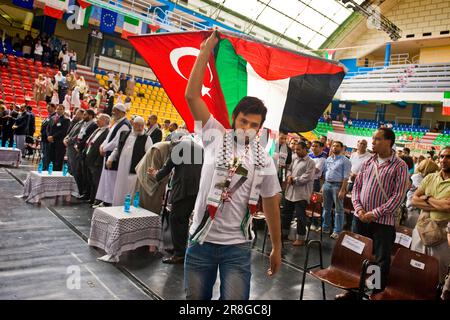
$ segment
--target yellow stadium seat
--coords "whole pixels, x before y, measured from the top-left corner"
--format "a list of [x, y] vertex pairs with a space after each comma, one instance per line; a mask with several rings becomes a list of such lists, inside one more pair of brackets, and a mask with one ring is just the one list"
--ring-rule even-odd
[[147, 87], [147, 84], [143, 84], [142, 83], [141, 88], [147, 89], [148, 85]]
[[150, 98], [150, 95], [147, 93], [145, 93], [144, 96], [147, 100], [148, 99]]
[[136, 81], [135, 87], [141, 88], [139, 87], [141, 87], [141, 83], [137, 82]]
[[105, 81], [108, 81], [108, 76], [107, 75], [103, 75], [102, 79]]
[[102, 75], [101, 74], [97, 74], [96, 73], [95, 78], [98, 80], [102, 79]]

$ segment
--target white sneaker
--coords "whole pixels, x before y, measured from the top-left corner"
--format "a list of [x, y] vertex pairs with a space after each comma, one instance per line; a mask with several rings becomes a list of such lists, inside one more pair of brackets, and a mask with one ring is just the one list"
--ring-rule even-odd
[[94, 205], [91, 207], [95, 209], [96, 208], [102, 207], [105, 207], [104, 202], [102, 202], [96, 205]]
[[335, 232], [333, 232], [330, 236], [330, 238], [335, 239], [337, 239], [339, 236], [339, 234]]
[[311, 225], [310, 230], [315, 231], [317, 231], [317, 227], [315, 225]]

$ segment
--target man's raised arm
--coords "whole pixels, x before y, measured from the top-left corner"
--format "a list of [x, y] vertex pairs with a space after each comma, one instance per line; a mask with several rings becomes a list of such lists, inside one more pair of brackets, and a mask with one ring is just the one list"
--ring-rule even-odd
[[200, 45], [200, 52], [196, 60], [189, 78], [185, 93], [185, 97], [188, 105], [195, 121], [202, 121], [202, 126], [204, 126], [210, 117], [210, 113], [201, 95], [205, 71], [212, 51], [218, 42], [218, 39], [216, 35], [216, 30]]

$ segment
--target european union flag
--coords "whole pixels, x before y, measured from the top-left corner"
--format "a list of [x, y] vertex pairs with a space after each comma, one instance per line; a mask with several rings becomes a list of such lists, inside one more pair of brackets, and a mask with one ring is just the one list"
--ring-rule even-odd
[[34, 5], [34, 0], [13, 0], [13, 4], [17, 6], [32, 10]]
[[117, 18], [118, 14], [115, 12], [102, 8], [102, 10], [100, 22], [100, 31], [104, 33], [114, 33], [116, 24], [117, 22]]

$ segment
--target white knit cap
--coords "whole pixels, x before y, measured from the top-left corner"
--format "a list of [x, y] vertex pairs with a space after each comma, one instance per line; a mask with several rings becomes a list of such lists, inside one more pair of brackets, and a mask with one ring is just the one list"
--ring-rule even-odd
[[115, 108], [123, 112], [126, 112], [126, 107], [123, 105], [125, 104], [119, 103], [113, 106], [115, 107], [112, 108]]
[[141, 117], [141, 116], [137, 116], [133, 119], [133, 123], [140, 123], [145, 125], [145, 121], [144, 118]]

